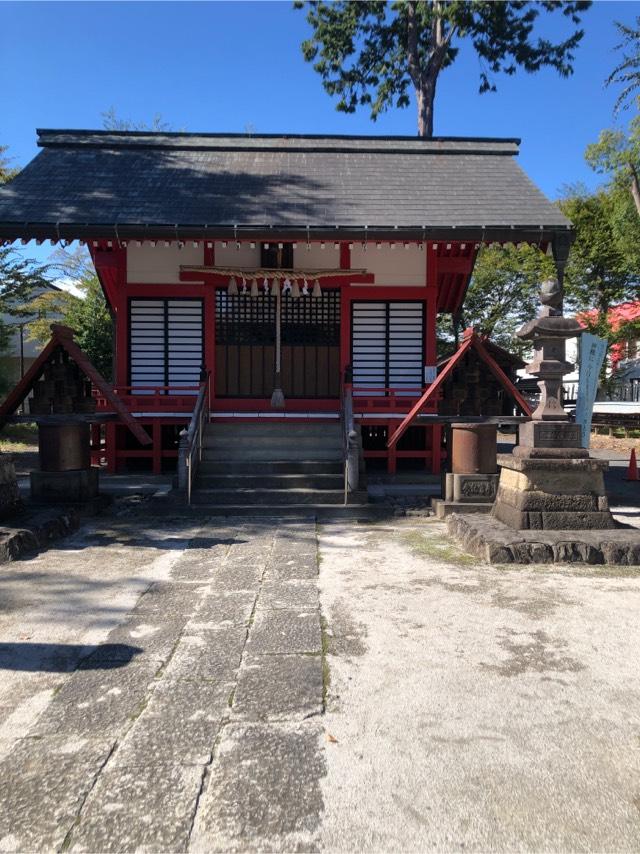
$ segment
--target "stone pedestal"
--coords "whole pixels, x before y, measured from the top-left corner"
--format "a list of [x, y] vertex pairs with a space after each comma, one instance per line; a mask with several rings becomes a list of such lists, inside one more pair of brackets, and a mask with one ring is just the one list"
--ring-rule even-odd
[[0, 518], [5, 518], [10, 516], [22, 507], [16, 478], [14, 461], [10, 457], [4, 454], [0, 454]]
[[604, 487], [603, 473], [609, 465], [606, 461], [580, 458], [518, 458], [513, 455], [500, 455], [499, 462], [502, 467], [496, 500], [492, 513], [496, 518], [515, 529], [570, 530], [611, 529], [616, 526], [610, 513]]
[[30, 478], [31, 494], [33, 500], [60, 503], [84, 503], [96, 498], [99, 492], [99, 470], [96, 466], [84, 469], [64, 471], [37, 471], [31, 472]]
[[437, 517], [442, 518], [452, 513], [489, 512], [496, 497], [498, 482], [496, 454], [497, 442], [497, 425], [473, 423], [460, 423], [452, 426], [451, 435], [451, 450], [452, 472], [445, 475], [444, 486], [444, 498], [432, 499], [432, 507]]

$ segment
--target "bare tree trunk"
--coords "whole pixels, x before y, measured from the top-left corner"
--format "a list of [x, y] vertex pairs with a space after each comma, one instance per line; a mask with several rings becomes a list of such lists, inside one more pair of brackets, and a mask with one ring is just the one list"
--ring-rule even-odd
[[424, 80], [421, 87], [416, 90], [416, 95], [418, 110], [418, 136], [426, 138], [433, 138], [434, 124], [434, 107], [436, 84], [436, 76], [431, 79]]
[[640, 216], [640, 184], [638, 178], [638, 174], [634, 166], [631, 163], [630, 167], [631, 179], [631, 186], [630, 188], [631, 192], [637, 212]]
[[[448, 32], [445, 32], [445, 24], [442, 16], [440, 0], [433, 0], [433, 15], [428, 36], [429, 48], [427, 61], [421, 60], [419, 45], [420, 36], [415, 0], [410, 0], [407, 4], [407, 54], [409, 75], [415, 88], [418, 116], [418, 136], [431, 139], [434, 128], [434, 105], [437, 79], [445, 61], [451, 40], [456, 30], [456, 26], [450, 26]], [[421, 37], [425, 37], [424, 30]]]

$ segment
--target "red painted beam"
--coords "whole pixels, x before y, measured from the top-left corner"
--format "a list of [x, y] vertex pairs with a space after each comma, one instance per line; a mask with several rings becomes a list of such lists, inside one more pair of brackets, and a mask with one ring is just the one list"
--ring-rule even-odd
[[485, 348], [478, 338], [475, 342], [475, 347], [494, 375], [512, 397], [527, 416], [532, 416], [532, 411], [530, 406], [515, 387], [509, 378]]
[[387, 443], [387, 449], [394, 448], [401, 437], [406, 431], [420, 411], [439, 389], [452, 371], [454, 367], [464, 354], [469, 350], [473, 343], [474, 336], [472, 331], [466, 330], [463, 343], [438, 376], [435, 381], [431, 384], [405, 417], [395, 431], [390, 437]]

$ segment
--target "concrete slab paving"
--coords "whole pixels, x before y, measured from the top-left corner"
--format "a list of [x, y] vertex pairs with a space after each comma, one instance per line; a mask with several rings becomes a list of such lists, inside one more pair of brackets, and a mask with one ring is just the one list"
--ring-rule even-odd
[[[254, 657], [248, 652], [254, 627], [259, 633], [253, 648], [267, 650], [320, 648], [319, 598], [304, 591], [304, 615], [259, 607], [262, 585], [274, 571], [274, 544], [283, 531], [264, 521], [175, 521], [159, 529], [131, 520], [115, 525], [107, 519], [84, 530], [59, 549], [34, 558], [37, 574], [16, 563], [13, 575], [1, 577], [8, 591], [5, 614], [0, 616], [0, 671], [12, 679], [13, 692], [0, 692], [0, 851], [181, 851], [188, 848], [200, 803], [207, 804], [209, 787], [229, 785], [216, 750], [226, 739], [225, 729], [246, 717], [260, 720], [247, 703], [236, 709], [235, 700], [259, 671], [261, 682], [254, 699], [287, 698], [286, 704], [272, 699], [263, 738], [250, 740], [250, 751], [265, 751], [276, 738], [272, 730], [290, 723], [297, 730], [277, 755], [291, 759], [294, 772], [303, 775], [309, 751], [305, 725], [294, 722], [322, 711], [322, 668], [319, 656], [266, 654]], [[315, 522], [295, 523], [287, 540], [287, 559], [294, 560], [296, 537], [304, 531], [303, 563], [315, 538]], [[285, 799], [270, 808], [275, 824], [285, 829], [292, 806]], [[204, 823], [198, 836], [212, 851], [220, 841], [208, 838]], [[270, 581], [269, 601], [283, 601], [276, 582]], [[306, 779], [313, 793], [320, 766], [316, 763]], [[307, 809], [320, 816], [321, 802], [310, 794]], [[242, 825], [232, 846], [238, 850], [246, 848]], [[287, 766], [280, 765], [278, 773], [288, 776]], [[250, 802], [238, 805], [250, 813]]]
[[248, 659], [240, 674], [234, 697], [233, 709], [236, 716], [244, 720], [257, 721], [281, 721], [285, 720], [302, 721], [323, 713], [323, 680], [322, 661], [320, 655], [304, 655], [281, 655], [253, 656]]
[[234, 724], [226, 728], [217, 752], [218, 760], [217, 773], [211, 777], [200, 802], [191, 840], [191, 850], [200, 852], [277, 851], [314, 851], [316, 847], [322, 812], [322, 795], [319, 782], [325, 771], [321, 738], [322, 728], [319, 723], [293, 724]]
[[247, 653], [254, 656], [268, 654], [321, 653], [321, 635], [317, 612], [312, 609], [306, 610], [295, 609], [279, 610], [262, 609], [259, 603], [247, 646]]
[[115, 741], [72, 737], [66, 736], [44, 739], [26, 738], [14, 743], [13, 751], [0, 762], [1, 797], [0, 822], [0, 852], [16, 852], [60, 850], [101, 770], [113, 750]]

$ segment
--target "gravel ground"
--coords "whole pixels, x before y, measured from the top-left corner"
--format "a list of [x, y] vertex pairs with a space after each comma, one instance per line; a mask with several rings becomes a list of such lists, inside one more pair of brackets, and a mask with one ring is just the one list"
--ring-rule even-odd
[[323, 782], [325, 807], [320, 846], [325, 851], [637, 851], [640, 847], [640, 700], [638, 650], [640, 642], [640, 569], [526, 567], [504, 570], [479, 565], [447, 543], [441, 523], [395, 521], [375, 526], [330, 525], [320, 529], [321, 605], [330, 635], [328, 660], [331, 678], [325, 721], [327, 774]]

